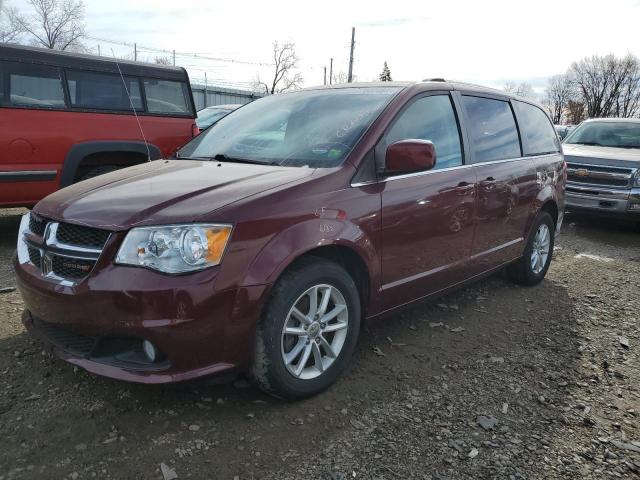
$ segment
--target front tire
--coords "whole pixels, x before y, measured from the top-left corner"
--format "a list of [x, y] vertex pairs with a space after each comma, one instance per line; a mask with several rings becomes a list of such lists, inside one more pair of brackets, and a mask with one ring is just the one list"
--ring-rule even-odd
[[553, 253], [555, 234], [555, 224], [550, 214], [546, 212], [540, 212], [535, 220], [526, 246], [524, 252], [523, 257], [507, 268], [508, 275], [512, 281], [518, 284], [529, 286], [534, 286], [541, 282], [545, 276], [551, 263]]
[[331, 385], [347, 367], [355, 349], [359, 332], [361, 315], [359, 293], [351, 276], [339, 265], [321, 258], [309, 257], [300, 260], [282, 275], [274, 287], [263, 313], [257, 332], [253, 364], [249, 376], [259, 388], [272, 395], [289, 399], [300, 399], [320, 393]]

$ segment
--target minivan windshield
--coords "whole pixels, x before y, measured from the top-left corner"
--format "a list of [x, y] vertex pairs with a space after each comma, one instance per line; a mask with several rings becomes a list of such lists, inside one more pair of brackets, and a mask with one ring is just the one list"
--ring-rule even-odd
[[177, 154], [177, 158], [213, 159], [221, 161], [232, 161], [316, 168], [328, 168], [340, 165], [365, 131], [400, 88], [396, 87], [352, 87], [348, 88], [315, 90], [273, 95], [256, 100], [225, 117], [180, 149]]
[[568, 144], [577, 144], [624, 148], [640, 148], [640, 123], [632, 122], [587, 122], [578, 127], [567, 137], [563, 143]]
[[202, 110], [197, 113], [196, 123], [201, 130], [203, 130], [209, 127], [215, 123], [220, 119], [230, 113], [232, 110], [228, 109], [214, 108], [207, 108]]

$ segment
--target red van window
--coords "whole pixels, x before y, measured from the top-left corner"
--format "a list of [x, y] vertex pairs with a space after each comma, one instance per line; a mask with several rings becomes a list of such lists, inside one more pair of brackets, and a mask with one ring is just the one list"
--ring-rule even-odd
[[186, 85], [180, 82], [163, 80], [149, 79], [144, 79], [144, 86], [147, 103], [147, 111], [153, 113], [190, 113], [187, 100], [188, 94]]
[[8, 86], [9, 92], [8, 105], [38, 108], [65, 108], [64, 94], [58, 68], [53, 67], [30, 65], [23, 65], [16, 63], [6, 62], [3, 69], [8, 69]]
[[114, 74], [74, 71], [67, 71], [67, 80], [69, 88], [71, 106], [80, 108], [122, 110], [132, 110], [132, 102], [135, 109], [141, 111], [143, 107], [138, 78], [128, 77], [123, 77]]

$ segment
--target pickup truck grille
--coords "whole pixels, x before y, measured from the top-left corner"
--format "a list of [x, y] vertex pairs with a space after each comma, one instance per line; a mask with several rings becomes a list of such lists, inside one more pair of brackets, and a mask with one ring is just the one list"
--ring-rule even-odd
[[93, 269], [109, 237], [110, 231], [48, 220], [31, 213], [30, 215], [28, 231], [24, 232], [23, 239], [27, 246], [29, 262], [41, 271], [43, 276], [57, 280], [65, 280], [74, 284], [79, 282], [87, 276]]
[[583, 185], [588, 185], [607, 186], [619, 188], [630, 188], [632, 184], [632, 180], [635, 173], [635, 169], [620, 167], [614, 167], [567, 162], [568, 181]]

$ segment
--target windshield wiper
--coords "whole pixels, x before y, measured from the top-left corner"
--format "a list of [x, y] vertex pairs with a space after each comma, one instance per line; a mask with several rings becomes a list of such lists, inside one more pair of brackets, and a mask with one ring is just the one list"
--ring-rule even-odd
[[276, 162], [272, 161], [264, 161], [252, 159], [241, 158], [228, 156], [225, 154], [218, 154], [208, 159], [225, 162], [242, 163], [250, 164], [267, 165], [280, 165]]
[[605, 146], [597, 142], [571, 142], [574, 144], [584, 145], [591, 146]]

